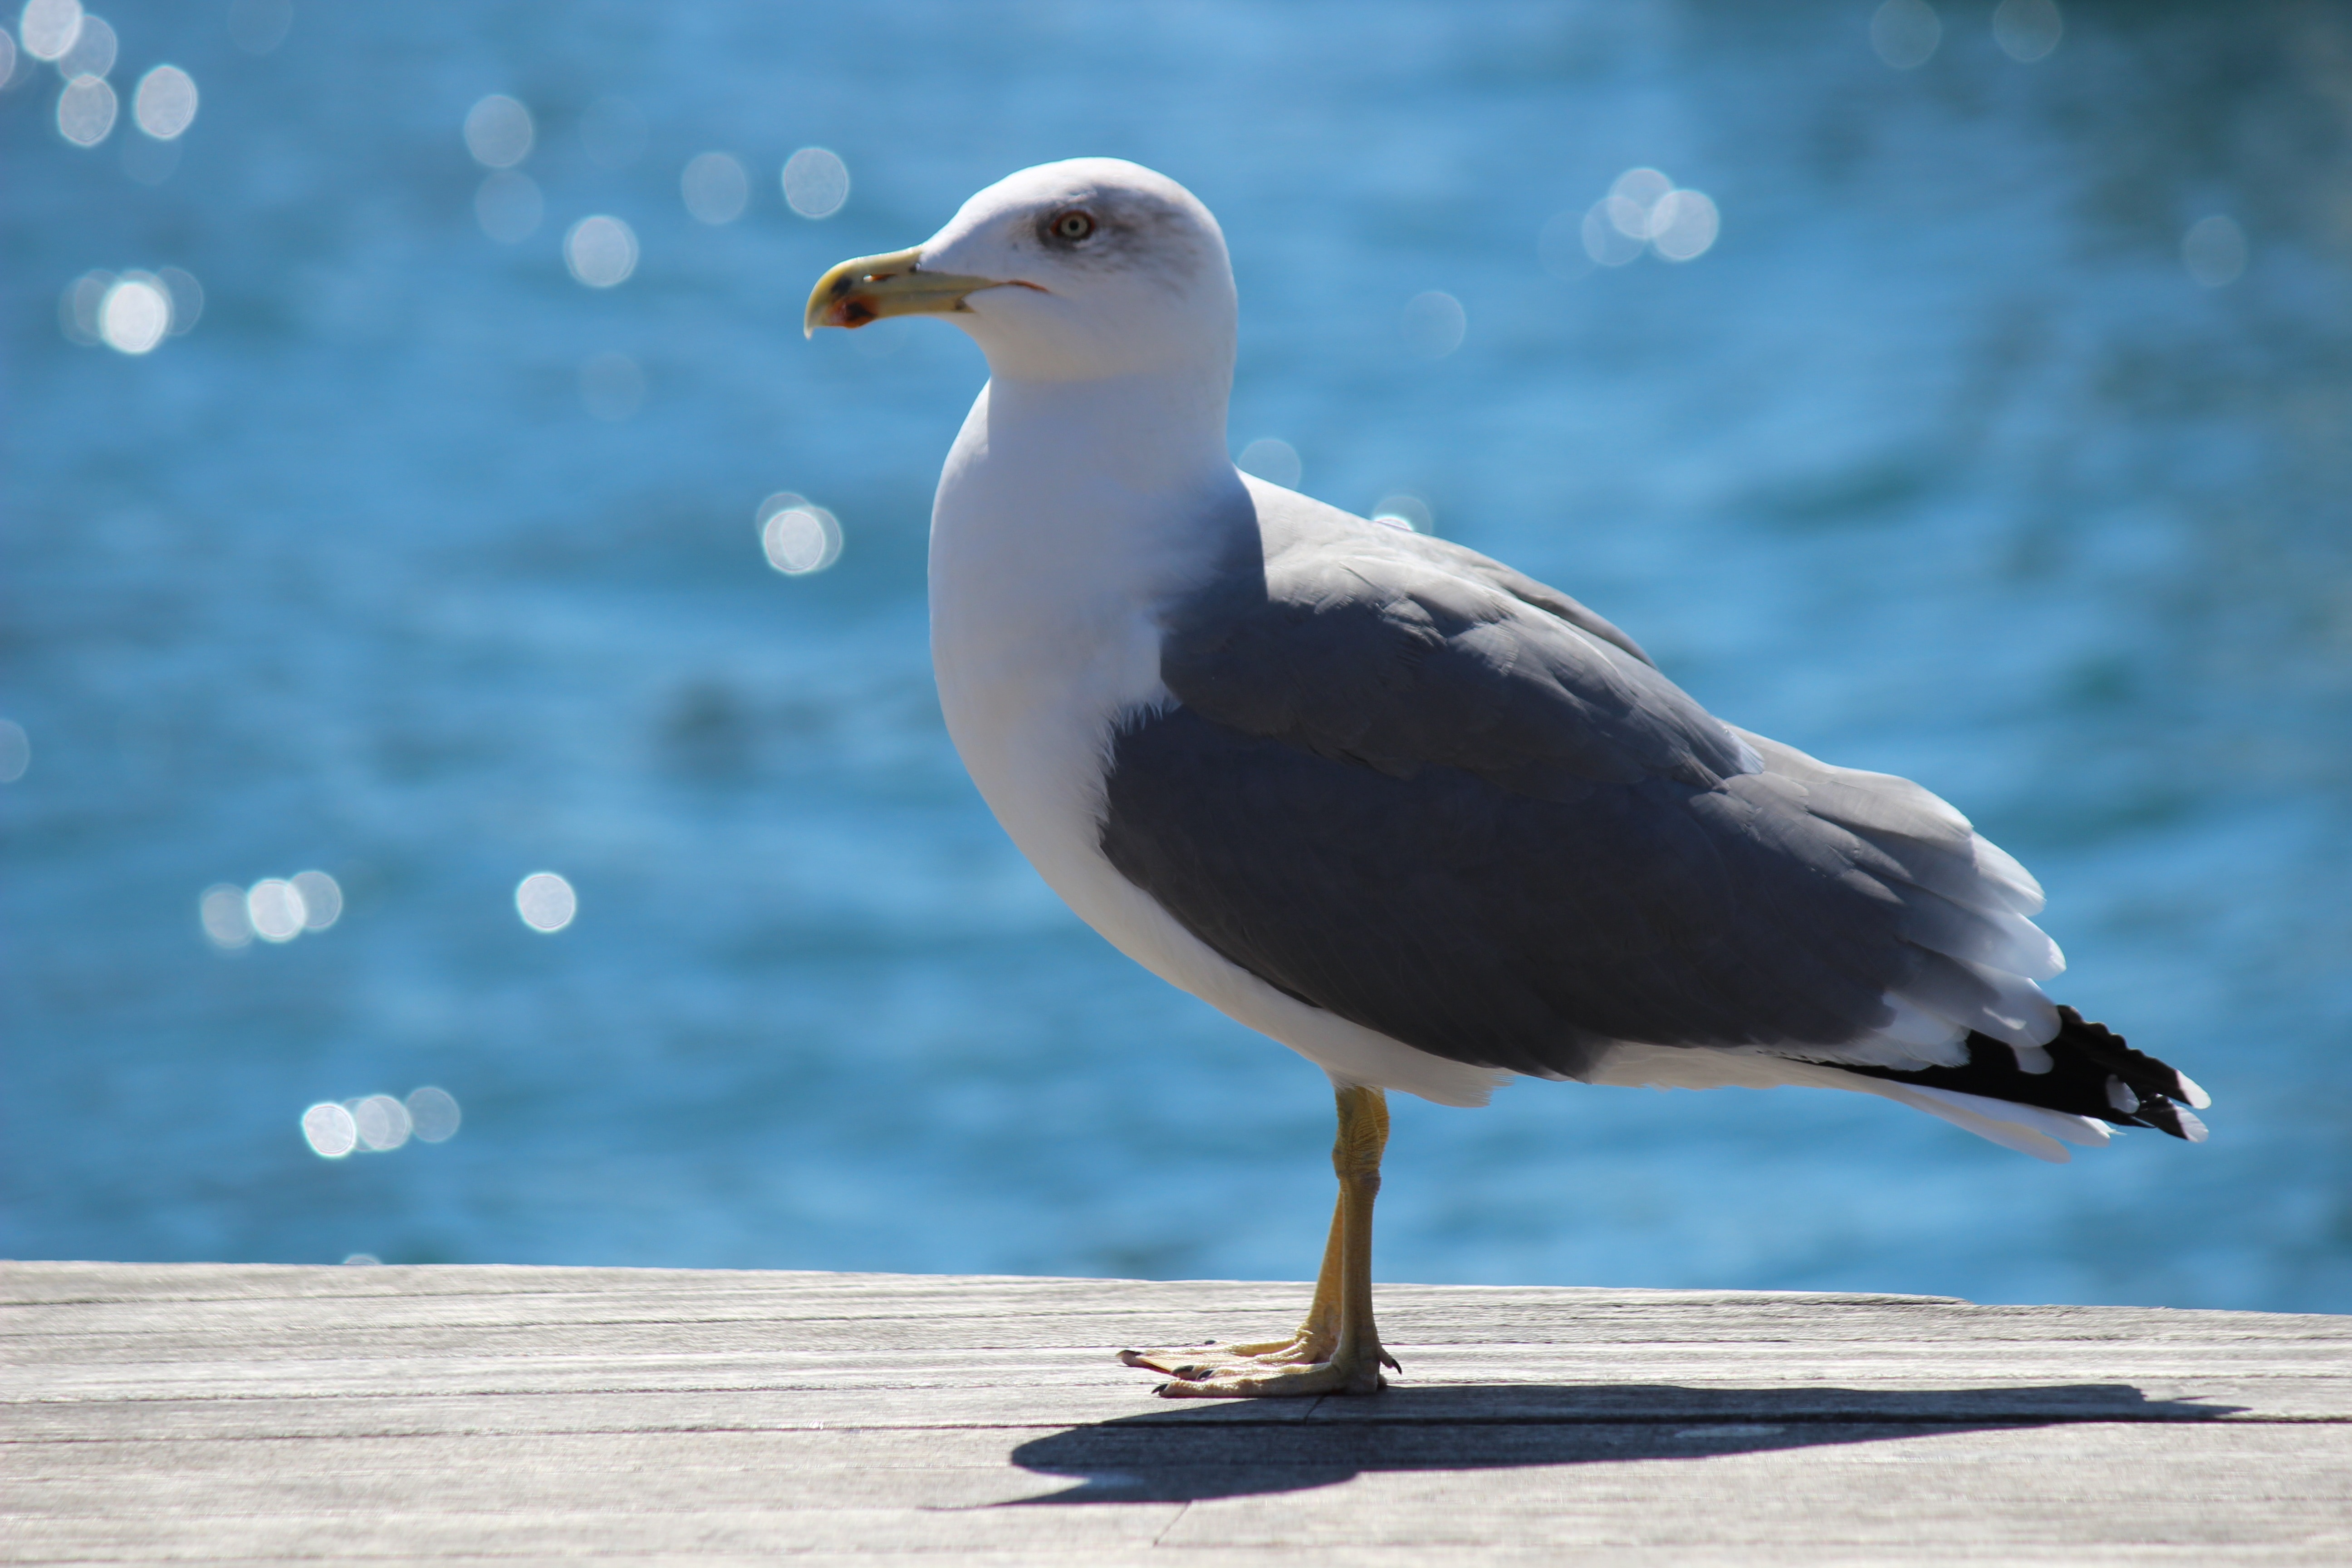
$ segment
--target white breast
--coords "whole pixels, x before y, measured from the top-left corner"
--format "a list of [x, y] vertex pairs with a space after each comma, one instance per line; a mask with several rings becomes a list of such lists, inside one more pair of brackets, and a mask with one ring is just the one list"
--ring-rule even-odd
[[[1230, 463], [1160, 486], [1137, 486], [1132, 467], [1090, 461], [1095, 447], [1064, 406], [1054, 419], [1007, 418], [983, 389], [949, 457], [935, 505], [929, 559], [932, 652], [948, 731], [981, 793], [1016, 845], [1073, 910], [1116, 947], [1161, 977], [1305, 1055], [1345, 1082], [1398, 1089], [1447, 1104], [1480, 1104], [1504, 1075], [1438, 1058], [1284, 995], [1203, 945], [1110, 865], [1098, 843], [1110, 738], [1120, 717], [1169, 700], [1159, 673], [1161, 608], [1203, 578], [1225, 546], [1213, 520], [1223, 517], [1254, 528], [1251, 503]], [[1116, 407], [1096, 406], [1103, 428], [1123, 427]]]

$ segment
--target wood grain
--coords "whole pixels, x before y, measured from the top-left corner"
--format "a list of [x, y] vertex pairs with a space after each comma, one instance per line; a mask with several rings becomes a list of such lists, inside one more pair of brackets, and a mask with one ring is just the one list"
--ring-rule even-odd
[[1407, 1374], [1375, 1399], [1165, 1405], [1108, 1353], [1120, 1346], [1263, 1333], [1297, 1319], [1304, 1286], [668, 1270], [0, 1264], [0, 1561], [14, 1563], [315, 1559], [501, 1563], [588, 1559], [794, 1562], [1385, 1563], [2352, 1563], [2352, 1319], [2110, 1308], [2017, 1308], [1896, 1296], [1382, 1286], [1383, 1327]]

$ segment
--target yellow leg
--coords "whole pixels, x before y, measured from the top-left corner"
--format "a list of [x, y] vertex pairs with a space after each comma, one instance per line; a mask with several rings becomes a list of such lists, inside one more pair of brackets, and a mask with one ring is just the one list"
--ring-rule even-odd
[[1381, 1366], [1397, 1366], [1380, 1343], [1373, 1313], [1370, 1259], [1373, 1213], [1389, 1124], [1384, 1095], [1379, 1089], [1350, 1087], [1337, 1090], [1338, 1132], [1332, 1157], [1340, 1189], [1318, 1286], [1307, 1319], [1291, 1340], [1188, 1352], [1121, 1352], [1123, 1363], [1167, 1373], [1175, 1380], [1158, 1388], [1165, 1397], [1255, 1397], [1374, 1392], [1384, 1385]]

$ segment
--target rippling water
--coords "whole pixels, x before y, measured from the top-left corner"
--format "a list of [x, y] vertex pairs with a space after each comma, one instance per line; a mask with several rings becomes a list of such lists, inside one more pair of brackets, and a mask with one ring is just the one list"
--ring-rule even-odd
[[[961, 335], [928, 322], [800, 340], [800, 300], [825, 264], [923, 238], [972, 190], [1024, 163], [1087, 153], [1133, 156], [1190, 183], [1226, 226], [1244, 300], [1234, 437], [1349, 508], [1418, 496], [1437, 529], [1561, 584], [1624, 626], [1718, 713], [1841, 762], [1918, 776], [2039, 871], [2073, 968], [2058, 993], [2196, 1075], [2217, 1098], [2204, 1148], [2143, 1134], [2053, 1169], [1863, 1097], [1514, 1087], [1483, 1113], [1400, 1103], [1379, 1270], [1425, 1280], [1853, 1288], [2271, 1308], [2352, 1308], [2351, 923], [2343, 882], [2352, 858], [2352, 15], [2340, 5], [2066, 6], [2054, 50], [1980, 5], [1938, 5], [1939, 47], [1911, 69], [1874, 53], [1869, 5], [1409, 5], [297, 6], [274, 47], [272, 0], [189, 5], [113, 4], [115, 125], [87, 149], [60, 134], [58, 72], [22, 58], [0, 102], [6, 501], [1, 707], [31, 748], [5, 810], [0, 1249], [47, 1258], [575, 1262], [1295, 1277], [1312, 1267], [1328, 1208], [1328, 1096], [1318, 1073], [1135, 969], [1069, 917], [995, 829], [946, 742], [924, 651], [922, 546], [932, 476], [983, 368]], [[1591, 264], [1579, 220], [1632, 167], [1709, 195], [1721, 233], [1695, 260]], [[327, 1160], [303, 1141], [307, 1108], [431, 1085], [463, 1108], [455, 1137]], [[199, 917], [204, 892], [313, 868], [346, 904], [330, 929], [220, 949]], [[204, 290], [196, 324], [141, 354], [68, 340], [58, 304], [91, 271], [163, 278], [97, 326], [134, 339], [170, 266]], [[787, 576], [763, 558], [757, 508], [789, 489], [840, 519], [838, 563]], [[201, 107], [169, 144], [135, 128], [136, 84], [166, 61], [188, 73]], [[517, 885], [537, 871], [566, 879], [577, 916], [550, 933], [517, 918]], [[529, 110], [528, 153], [493, 114], [468, 152], [468, 112], [497, 93]]]

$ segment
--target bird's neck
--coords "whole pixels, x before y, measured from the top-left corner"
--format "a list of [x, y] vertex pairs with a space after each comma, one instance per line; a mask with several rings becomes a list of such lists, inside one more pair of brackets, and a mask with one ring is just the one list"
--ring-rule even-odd
[[996, 375], [983, 394], [991, 449], [1000, 458], [1015, 455], [1031, 472], [1049, 471], [1114, 485], [1142, 497], [1169, 492], [1194, 492], [1225, 483], [1233, 472], [1225, 438], [1231, 374], [1203, 366], [1184, 366], [1153, 373], [1083, 380], [1029, 380]]
[[1092, 745], [1108, 716], [1159, 696], [1160, 620], [1165, 605], [1205, 579], [1234, 549], [1255, 547], [1255, 510], [1224, 446], [1225, 380], [1159, 376], [1049, 384], [999, 377], [982, 392], [947, 461], [935, 506], [930, 546], [931, 634], [942, 701], [959, 749], [1002, 816], [1010, 809], [1000, 777], [1019, 771], [1021, 752], [1061, 746], [1032, 731], [1061, 714], [1076, 725], [1068, 745]]
[[1005, 596], [1054, 598], [1056, 604], [1033, 606], [1042, 615], [1067, 606], [1150, 603], [1195, 581], [1251, 527], [1254, 515], [1224, 441], [1227, 378], [1165, 374], [1076, 382], [996, 378], [982, 392], [947, 461], [935, 506], [931, 559], [935, 617], [961, 595], [985, 592], [1001, 610]]

